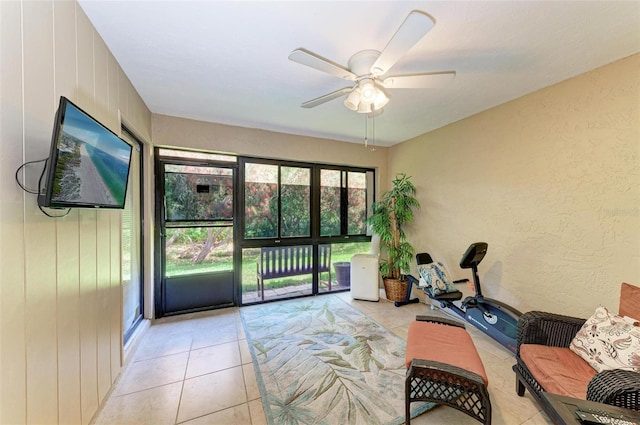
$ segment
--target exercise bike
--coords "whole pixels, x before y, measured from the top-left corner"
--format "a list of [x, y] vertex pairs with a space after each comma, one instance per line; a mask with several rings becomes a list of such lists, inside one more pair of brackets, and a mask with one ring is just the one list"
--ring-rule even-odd
[[[471, 268], [473, 273], [473, 281], [475, 292], [474, 296], [467, 297], [458, 304], [453, 303], [462, 299], [462, 292], [457, 290], [436, 295], [432, 295], [428, 287], [420, 287], [418, 279], [410, 275], [406, 275], [410, 282], [405, 301], [397, 302], [396, 306], [417, 302], [417, 299], [410, 299], [411, 288], [413, 284], [424, 291], [428, 297], [440, 303], [440, 307], [448, 309], [455, 314], [473, 325], [497, 341], [502, 345], [514, 353], [516, 352], [517, 322], [522, 313], [514, 308], [494, 299], [485, 298], [482, 294], [478, 271], [478, 265], [486, 254], [488, 243], [478, 242], [470, 245], [462, 257], [460, 264], [460, 268]], [[421, 253], [416, 255], [417, 264], [430, 264], [434, 261], [428, 253]], [[468, 278], [452, 282], [457, 283], [468, 282]]]

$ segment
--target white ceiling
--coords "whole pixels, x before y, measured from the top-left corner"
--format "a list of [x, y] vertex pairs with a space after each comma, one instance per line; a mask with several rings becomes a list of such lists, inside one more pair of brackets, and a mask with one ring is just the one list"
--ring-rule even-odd
[[301, 103], [349, 85], [343, 80], [288, 60], [288, 56], [294, 49], [303, 47], [344, 66], [352, 54], [365, 49], [382, 50], [411, 10], [422, 10], [435, 18], [436, 26], [392, 68], [393, 74], [456, 70], [458, 75], [448, 87], [435, 89], [394, 89], [383, 114], [375, 118], [375, 144], [390, 146], [550, 85], [628, 56], [640, 51], [640, 1], [224, 1], [133, 1], [79, 0], [80, 4], [149, 108], [154, 113], [232, 125], [361, 143], [364, 135], [364, 116], [348, 110], [340, 98], [311, 109], [300, 108]]

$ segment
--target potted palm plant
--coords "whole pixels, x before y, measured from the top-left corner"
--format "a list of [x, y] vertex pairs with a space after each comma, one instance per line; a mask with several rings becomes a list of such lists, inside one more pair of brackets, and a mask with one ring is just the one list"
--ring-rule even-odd
[[413, 209], [421, 207], [415, 197], [416, 189], [410, 178], [403, 173], [395, 176], [391, 189], [383, 194], [381, 200], [372, 204], [372, 214], [368, 219], [368, 223], [371, 227], [373, 232], [379, 235], [382, 244], [386, 250], [387, 258], [380, 263], [380, 270], [383, 280], [387, 299], [394, 301], [404, 301], [408, 287], [408, 282], [402, 273], [410, 269], [410, 265], [413, 258], [414, 250], [412, 246], [406, 239], [403, 226], [413, 221]]

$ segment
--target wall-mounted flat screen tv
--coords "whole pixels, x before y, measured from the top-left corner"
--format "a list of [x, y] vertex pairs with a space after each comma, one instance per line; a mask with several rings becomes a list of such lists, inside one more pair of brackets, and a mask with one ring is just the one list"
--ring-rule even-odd
[[47, 162], [45, 186], [39, 192], [38, 202], [42, 206], [53, 208], [124, 208], [132, 148], [129, 144], [63, 96], [61, 98], [54, 125], [50, 155]]

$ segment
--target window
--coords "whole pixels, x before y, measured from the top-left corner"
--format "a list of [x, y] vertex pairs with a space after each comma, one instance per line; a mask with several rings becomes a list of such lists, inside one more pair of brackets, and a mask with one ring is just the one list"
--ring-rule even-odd
[[336, 169], [320, 169], [320, 236], [356, 235], [366, 235], [366, 225], [367, 215], [373, 199], [373, 171], [351, 171]]
[[311, 237], [311, 168], [245, 162], [244, 205], [245, 239], [306, 237]]
[[142, 320], [143, 308], [142, 231], [142, 185], [141, 181], [142, 169], [142, 144], [127, 129], [123, 128], [122, 137], [133, 146], [125, 205], [122, 212], [121, 231], [121, 256], [122, 299], [123, 339], [125, 343], [129, 340], [137, 325]]
[[233, 220], [233, 170], [226, 168], [167, 164], [165, 168], [165, 190], [166, 194], [165, 221], [198, 221]]
[[156, 258], [159, 265], [155, 278], [156, 312], [159, 316], [235, 303], [245, 304], [349, 289], [349, 265], [352, 255], [369, 251], [366, 221], [373, 200], [374, 186], [374, 171], [370, 169], [242, 157], [159, 148], [156, 152], [156, 180], [157, 196], [161, 201], [157, 206]]
[[281, 180], [282, 187], [281, 194], [281, 212], [280, 216], [281, 234], [282, 237], [307, 237], [311, 235], [310, 220], [310, 212], [311, 170], [307, 168], [289, 167], [281, 167]]
[[321, 169], [320, 199], [320, 232], [321, 236], [337, 236], [341, 234], [341, 174], [341, 170], [333, 170]]
[[273, 238], [278, 237], [278, 199], [279, 195], [278, 176], [278, 166], [274, 165], [247, 163], [245, 166], [245, 180], [244, 184], [245, 194], [244, 198], [245, 210], [245, 238], [249, 239], [260, 238]]
[[351, 235], [362, 234], [366, 234], [367, 204], [367, 180], [365, 172], [348, 172], [346, 184], [347, 188], [347, 233]]

